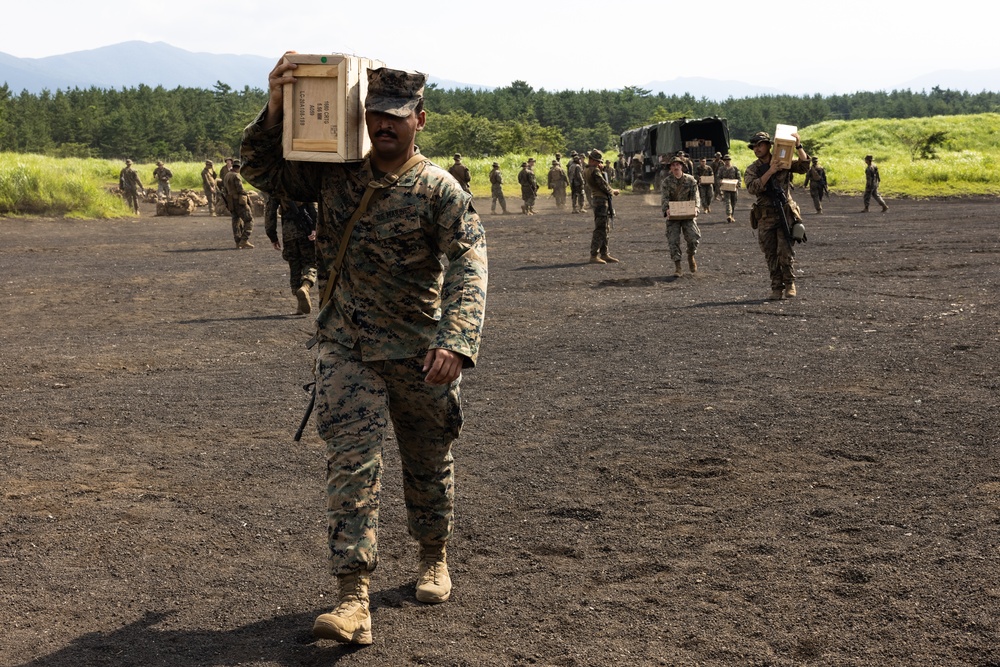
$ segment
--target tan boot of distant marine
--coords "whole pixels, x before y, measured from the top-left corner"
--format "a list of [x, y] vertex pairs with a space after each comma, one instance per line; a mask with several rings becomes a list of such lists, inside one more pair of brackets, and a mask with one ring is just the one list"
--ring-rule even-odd
[[592, 255], [590, 259], [590, 263], [597, 264], [606, 264], [607, 262], [603, 259], [596, 255]]
[[313, 633], [318, 638], [329, 639], [344, 643], [367, 645], [372, 643], [371, 621], [368, 592], [370, 579], [368, 572], [358, 572], [346, 575], [338, 575], [339, 605], [330, 612], [318, 616], [314, 622]]
[[682, 275], [681, 261], [677, 260], [676, 262], [675, 260], [675, 271], [674, 276], [679, 277]]
[[600, 257], [607, 263], [619, 263], [619, 260], [608, 254], [604, 254]]
[[784, 298], [792, 298], [796, 297], [797, 293], [796, 288], [794, 284], [787, 285], [784, 290], [783, 294]]
[[689, 254], [688, 261], [691, 274], [697, 272], [697, 264], [694, 256]]
[[298, 305], [297, 314], [307, 314], [311, 312], [310, 290], [312, 283], [307, 280], [303, 280], [299, 288], [294, 293], [296, 297]]
[[416, 597], [418, 601], [430, 604], [443, 603], [449, 599], [452, 588], [452, 584], [446, 561], [446, 547], [421, 547], [416, 586]]

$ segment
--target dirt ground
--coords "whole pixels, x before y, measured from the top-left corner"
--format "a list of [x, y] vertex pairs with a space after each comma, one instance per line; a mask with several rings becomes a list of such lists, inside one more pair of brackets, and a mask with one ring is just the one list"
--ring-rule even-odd
[[674, 279], [659, 211], [640, 196], [620, 196], [611, 249], [620, 265], [587, 264], [592, 217], [559, 212], [545, 196], [536, 216], [496, 216], [480, 201], [490, 245], [490, 291], [480, 364], [463, 378], [466, 427], [457, 448], [457, 528], [449, 553], [455, 590], [449, 603], [428, 607], [414, 600], [415, 548], [404, 527], [397, 453], [388, 448], [379, 565], [373, 581], [374, 646], [359, 649], [311, 639], [311, 619], [330, 608], [335, 585], [325, 573], [324, 446], [311, 427], [299, 444], [291, 441], [308, 397], [310, 319], [295, 316], [283, 262], [257, 227], [254, 250], [235, 251], [227, 219], [195, 216], [112, 221], [46, 219], [0, 220], [0, 396], [0, 664], [27, 667], [99, 666], [554, 665], [1000, 666], [1000, 488], [997, 357], [1000, 334], [1000, 243], [996, 200], [892, 201], [889, 214], [862, 214], [858, 198], [834, 197], [819, 217], [799, 190], [810, 241], [797, 249], [799, 298], [771, 303], [764, 259], [749, 228], [745, 194], [734, 226], [718, 206], [701, 220], [700, 272]]

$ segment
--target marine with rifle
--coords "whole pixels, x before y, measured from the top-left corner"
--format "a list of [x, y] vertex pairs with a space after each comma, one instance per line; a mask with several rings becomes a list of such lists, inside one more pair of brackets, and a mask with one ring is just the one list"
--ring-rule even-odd
[[794, 239], [792, 227], [796, 225], [801, 229], [801, 214], [798, 206], [789, 195], [790, 179], [794, 173], [804, 174], [808, 171], [810, 160], [800, 141], [797, 132], [791, 135], [796, 141], [796, 157], [789, 168], [781, 168], [772, 158], [772, 140], [767, 132], [758, 132], [750, 138], [748, 145], [758, 159], [746, 168], [744, 180], [748, 193], [755, 198], [751, 211], [751, 227], [757, 230], [759, 244], [765, 257], [770, 275], [771, 289], [769, 300], [780, 300], [795, 297], [797, 293], [793, 275], [794, 256], [793, 243], [806, 240], [803, 232], [801, 240]]
[[595, 226], [592, 238], [590, 263], [599, 264], [616, 263], [620, 261], [609, 254], [608, 247], [611, 225], [612, 209], [611, 198], [619, 194], [619, 190], [613, 189], [607, 180], [602, 169], [603, 154], [600, 150], [594, 149], [588, 154], [588, 165], [584, 170], [584, 180], [586, 185], [590, 187], [593, 194], [593, 206]]

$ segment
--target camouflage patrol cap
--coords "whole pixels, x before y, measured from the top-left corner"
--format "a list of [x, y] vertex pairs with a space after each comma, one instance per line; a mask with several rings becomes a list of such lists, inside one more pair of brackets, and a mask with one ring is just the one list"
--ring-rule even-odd
[[126, 159], [125, 161], [126, 165], [130, 165], [132, 164], [132, 160], [130, 159]]
[[773, 144], [773, 143], [769, 134], [765, 132], [758, 132], [752, 136], [748, 142], [748, 147], [752, 149], [755, 146], [760, 143], [765, 142], [769, 144]]
[[461, 154], [457, 153], [452, 157], [457, 160], [461, 159]]
[[685, 165], [686, 163], [683, 158], [679, 155], [675, 155], [669, 162], [669, 164], [680, 163], [678, 164]]
[[214, 166], [214, 164], [212, 160], [206, 160], [206, 165], [213, 166]]
[[817, 156], [813, 156], [811, 159], [812, 162], [817, 162], [819, 161], [819, 157]]
[[731, 160], [731, 156], [728, 154], [726, 154], [722, 156], [723, 161], [729, 161]]
[[864, 159], [864, 160], [869, 161], [873, 160], [873, 156], [871, 155], [866, 155]]
[[722, 157], [722, 156], [721, 152], [716, 152], [715, 155], [716, 158]]
[[558, 164], [558, 161], [555, 159], [554, 158], [551, 162], [552, 165], [554, 165]]
[[241, 162], [238, 160], [234, 160], [232, 164], [233, 169], [237, 169], [241, 167]]
[[365, 102], [366, 110], [384, 113], [403, 118], [407, 117], [414, 112], [419, 103], [423, 98], [424, 86], [427, 78], [425, 74], [382, 67], [368, 70], [368, 92]]
[[522, 162], [521, 165], [522, 168], [526, 168], [528, 165], [528, 163], [526, 162]]
[[599, 150], [595, 148], [588, 154], [588, 158], [594, 160], [599, 161], [603, 161], [603, 153]]
[[536, 162], [535, 158], [532, 157], [527, 160], [527, 163], [534, 163]]
[[498, 162], [493, 162], [492, 165], [494, 167], [498, 167], [500, 166]]

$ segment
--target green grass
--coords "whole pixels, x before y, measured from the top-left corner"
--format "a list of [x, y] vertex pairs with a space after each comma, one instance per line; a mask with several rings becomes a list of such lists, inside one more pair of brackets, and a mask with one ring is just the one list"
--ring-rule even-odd
[[[846, 121], [828, 121], [799, 130], [803, 140], [815, 147], [828, 176], [830, 188], [835, 192], [854, 195], [864, 191], [864, 156], [872, 153], [882, 176], [881, 192], [884, 196], [914, 198], [1000, 194], [1000, 114], [987, 114], [896, 120], [881, 119]], [[108, 191], [116, 184], [123, 163], [107, 160], [45, 157], [34, 155], [0, 153], [0, 215], [50, 215], [74, 218], [104, 218], [125, 217], [130, 214], [123, 201]], [[493, 160], [499, 161], [504, 177], [504, 193], [509, 196], [520, 196], [517, 178], [521, 162], [536, 157], [536, 174], [543, 194], [548, 192], [544, 184], [553, 155], [511, 154], [496, 158], [463, 158], [472, 173], [471, 191], [480, 198], [490, 198], [489, 174]], [[200, 189], [203, 162], [167, 164], [173, 173], [172, 190]], [[905, 136], [925, 136], [935, 132], [946, 132], [945, 143], [937, 150], [937, 159], [913, 159]], [[744, 170], [754, 159], [743, 138], [733, 138], [730, 152], [736, 165]], [[135, 165], [145, 187], [155, 187], [152, 177], [154, 164]], [[431, 156], [444, 169], [453, 164], [452, 156]], [[611, 150], [605, 156], [613, 161], [618, 155]], [[568, 165], [568, 156], [563, 156], [563, 166]]]

